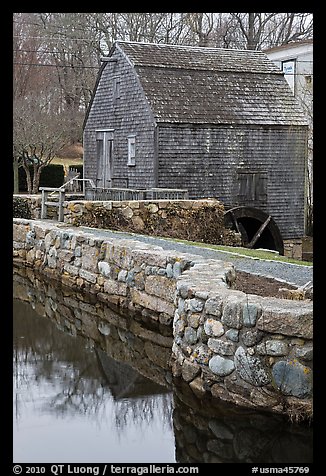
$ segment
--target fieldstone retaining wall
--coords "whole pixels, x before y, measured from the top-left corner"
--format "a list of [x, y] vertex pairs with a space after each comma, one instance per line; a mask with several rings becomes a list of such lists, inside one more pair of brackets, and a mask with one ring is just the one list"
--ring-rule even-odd
[[300, 239], [284, 240], [284, 255], [291, 258], [309, 261], [313, 261], [313, 238], [309, 236], [305, 236]]
[[[312, 450], [312, 427], [290, 425], [281, 415], [270, 418], [269, 413], [255, 412], [239, 412], [239, 408], [222, 403], [214, 399], [197, 397], [186, 382], [181, 379], [172, 379], [170, 361], [173, 340], [171, 327], [158, 324], [147, 326], [147, 320], [129, 311], [117, 312], [104, 303], [98, 301], [94, 294], [82, 293], [62, 285], [56, 280], [44, 279], [41, 274], [30, 268], [20, 267], [14, 271], [14, 297], [29, 304], [21, 318], [32, 309], [38, 314], [45, 317], [66, 334], [74, 336], [82, 335], [87, 341], [87, 348], [94, 348], [112, 394], [116, 399], [125, 398], [129, 395], [137, 396], [137, 389], [145, 390], [150, 394], [157, 390], [156, 384], [160, 385], [159, 391], [169, 391], [173, 385], [173, 422], [176, 458], [179, 463], [250, 463], [261, 460], [263, 456], [265, 462], [275, 463], [283, 461], [286, 454], [288, 461], [308, 461]], [[42, 329], [36, 325], [34, 331], [36, 337]], [[74, 358], [74, 365], [80, 366], [84, 364]], [[89, 366], [83, 379], [89, 375]], [[71, 356], [65, 355], [68, 362]], [[149, 379], [142, 379], [139, 374]]]
[[[162, 236], [216, 244], [221, 244], [233, 246], [241, 245], [241, 239], [240, 235], [224, 227], [224, 205], [216, 199], [192, 200], [169, 200], [97, 201], [71, 200], [64, 201], [64, 222], [74, 226], [88, 226], [92, 227]], [[15, 218], [41, 219], [41, 197], [37, 195], [14, 195], [13, 204]], [[57, 218], [57, 208], [48, 206], [49, 218]]]
[[173, 324], [174, 335], [173, 352], [175, 359], [173, 365], [173, 374], [181, 376], [192, 388], [195, 393], [202, 394], [209, 390], [214, 397], [243, 406], [266, 408], [282, 413], [288, 413], [294, 419], [305, 418], [312, 414], [313, 309], [312, 301], [292, 301], [248, 294], [229, 288], [221, 287], [214, 277], [217, 263], [210, 266], [199, 262], [196, 266], [184, 271], [177, 281], [176, 298], [176, 308]]
[[164, 236], [216, 244], [234, 245], [241, 245], [240, 235], [224, 227], [224, 205], [216, 199], [205, 199], [203, 200], [155, 200], [129, 201], [89, 202], [81, 201], [67, 202], [64, 214], [64, 222], [74, 225], [85, 225], [93, 227], [104, 228], [148, 234], [156, 236]]
[[[83, 289], [96, 294], [99, 300], [110, 302], [121, 307], [139, 311], [150, 315], [152, 319], [165, 323], [171, 324], [174, 316], [175, 308], [174, 301], [177, 277], [186, 269], [200, 259], [196, 255], [179, 254], [167, 251], [163, 252], [162, 248], [132, 240], [110, 239], [98, 238], [93, 234], [84, 232], [77, 228], [70, 228], [68, 225], [43, 221], [20, 219], [14, 219], [14, 229], [13, 233], [14, 247], [14, 262], [26, 264], [60, 280], [73, 288]], [[221, 266], [220, 279], [224, 279], [224, 270]]]
[[169, 251], [133, 240], [103, 239], [64, 224], [57, 224], [41, 221], [14, 219], [14, 262], [29, 265], [78, 289], [84, 289], [95, 294], [99, 300], [111, 302], [124, 308], [139, 311], [163, 324], [173, 325], [172, 373], [186, 381], [197, 395], [209, 392], [215, 397], [243, 406], [260, 408], [288, 414], [294, 418], [309, 418], [312, 413], [312, 352], [313, 305], [311, 301], [292, 301], [274, 298], [266, 298], [233, 290], [232, 285], [235, 279], [235, 271], [230, 263]]

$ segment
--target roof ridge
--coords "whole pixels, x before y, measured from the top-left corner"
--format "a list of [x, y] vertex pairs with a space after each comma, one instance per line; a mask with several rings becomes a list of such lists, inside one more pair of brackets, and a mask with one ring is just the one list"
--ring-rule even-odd
[[223, 71], [230, 72], [234, 71], [267, 74], [283, 74], [264, 52], [253, 50], [239, 50], [223, 48], [217, 48], [193, 46], [134, 42], [124, 41], [116, 41], [111, 51], [117, 48], [124, 54], [132, 66], [161, 68], [165, 68], [178, 70], [211, 71]]
[[145, 63], [138, 62], [134, 64], [135, 67], [148, 68], [162, 69], [171, 70], [180, 70], [199, 71], [204, 72], [206, 71], [217, 72], [220, 74], [228, 73], [239, 74], [253, 74], [258, 75], [256, 74], [267, 75], [279, 75], [284, 76], [284, 72], [282, 70], [274, 71], [270, 71], [266, 72], [266, 71], [259, 72], [252, 70], [243, 71], [235, 70], [231, 68], [227, 69], [228, 68], [219, 69], [212, 67], [211, 68], [207, 67], [183, 65], [178, 66], [176, 65], [167, 64]]
[[234, 48], [212, 47], [204, 47], [197, 45], [184, 45], [164, 43], [145, 42], [141, 42], [124, 40], [115, 40], [113, 44], [118, 44], [122, 43], [127, 44], [144, 45], [148, 45], [162, 47], [183, 48], [187, 49], [191, 48], [192, 49], [196, 49], [201, 51], [216, 50], [223, 50], [229, 52], [241, 52], [257, 54], [261, 54], [265, 55], [265, 53], [261, 50], [240, 49]]
[[303, 40], [300, 40], [287, 43], [263, 49], [263, 53], [269, 53], [275, 51], [282, 50], [290, 48], [294, 48], [302, 46], [313, 45], [313, 39], [307, 39]]

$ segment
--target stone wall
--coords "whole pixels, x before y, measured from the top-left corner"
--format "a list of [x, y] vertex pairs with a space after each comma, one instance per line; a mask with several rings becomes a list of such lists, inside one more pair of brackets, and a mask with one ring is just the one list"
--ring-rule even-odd
[[64, 222], [77, 226], [81, 225], [147, 234], [157, 236], [171, 237], [188, 240], [217, 244], [234, 245], [241, 245], [241, 239], [239, 235], [224, 227], [224, 205], [216, 199], [206, 199], [204, 200], [152, 200], [130, 201], [109, 201], [105, 202], [93, 201], [75, 201], [65, 203]]
[[210, 393], [215, 397], [246, 407], [257, 407], [287, 414], [294, 418], [309, 418], [312, 412], [312, 342], [313, 308], [311, 300], [294, 301], [256, 296], [231, 289], [236, 273], [230, 263], [164, 250], [158, 247], [131, 240], [112, 239], [108, 240], [64, 224], [14, 219], [14, 262], [30, 266], [59, 279], [65, 284], [96, 294], [98, 300], [110, 302], [133, 311], [137, 311], [163, 324], [173, 324], [172, 373], [188, 382], [193, 391], [200, 394]]
[[175, 358], [173, 365], [173, 374], [181, 376], [198, 394], [210, 391], [212, 395], [226, 401], [245, 406], [271, 409], [276, 412], [287, 413], [294, 419], [310, 415], [312, 411], [313, 309], [311, 300], [298, 301], [258, 296], [219, 286], [214, 277], [217, 264], [198, 263], [195, 267], [187, 270], [178, 278], [176, 293], [176, 308], [173, 324], [174, 335], [173, 354]]
[[304, 236], [303, 238], [294, 240], [284, 240], [284, 255], [291, 258], [308, 261], [313, 261], [313, 238], [309, 236]]
[[[272, 463], [284, 462], [284, 454], [288, 461], [311, 461], [313, 428], [306, 425], [289, 425], [284, 417], [256, 411], [240, 411], [238, 407], [207, 397], [197, 396], [185, 381], [172, 377], [170, 363], [172, 343], [172, 328], [159, 324], [147, 326], [147, 320], [129, 311], [123, 313], [97, 300], [95, 295], [75, 291], [55, 280], [46, 279], [32, 268], [14, 268], [14, 298], [29, 305], [24, 306], [15, 320], [15, 334], [20, 335], [21, 327], [28, 318], [28, 313], [33, 311], [49, 320], [62, 332], [55, 339], [52, 350], [54, 356], [62, 359], [73, 366], [84, 377], [76, 383], [78, 389], [94, 403], [97, 397], [93, 390], [103, 384], [103, 375], [112, 395], [117, 400], [127, 400], [128, 408], [133, 410], [133, 403], [142, 413], [139, 397], [160, 393], [173, 391], [173, 395], [166, 397], [164, 415], [170, 425], [171, 401], [173, 397], [173, 412], [172, 417], [174, 433], [176, 461], [180, 463], [250, 463], [262, 461]], [[38, 342], [37, 350], [40, 359], [47, 359], [48, 346], [44, 340], [44, 319], [37, 319], [27, 333], [21, 345], [25, 348]], [[85, 344], [96, 353], [97, 359], [85, 360], [84, 348]], [[79, 339], [65, 339], [67, 335], [82, 336], [88, 342], [81, 345]], [[63, 392], [69, 382], [61, 381]], [[70, 347], [61, 346], [65, 340]], [[91, 381], [92, 385], [85, 385], [85, 381]], [[147, 411], [148, 399], [144, 399]]]
[[122, 240], [118, 238], [106, 239], [97, 236], [63, 224], [36, 220], [14, 219], [13, 241], [14, 239], [14, 262], [26, 264], [34, 268], [41, 270], [49, 276], [60, 278], [62, 282], [74, 288], [85, 290], [96, 294], [99, 300], [103, 300], [122, 307], [142, 312], [163, 323], [171, 323], [174, 315], [174, 298], [177, 277], [186, 269], [194, 265], [200, 258], [194, 255], [180, 254], [162, 250], [162, 248], [131, 240]]
[[41, 195], [21, 194], [13, 195], [13, 217], [15, 218], [36, 219], [40, 219], [41, 215]]
[[[88, 226], [98, 228], [107, 228], [113, 230], [131, 232], [203, 242], [207, 243], [241, 246], [241, 239], [240, 235], [224, 227], [224, 205], [216, 199], [207, 199], [203, 200], [169, 200], [115, 201], [96, 201], [70, 200], [64, 202], [64, 222], [76, 226]], [[14, 195], [14, 217], [39, 219], [41, 215], [41, 197], [37, 195]], [[57, 218], [57, 209], [48, 206], [49, 218]], [[25, 214], [20, 214], [22, 209]]]

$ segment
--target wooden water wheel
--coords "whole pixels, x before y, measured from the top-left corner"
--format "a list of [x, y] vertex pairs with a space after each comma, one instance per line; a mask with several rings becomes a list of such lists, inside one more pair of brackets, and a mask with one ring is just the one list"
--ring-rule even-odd
[[240, 206], [229, 209], [225, 212], [224, 217], [225, 226], [241, 234], [242, 244], [244, 247], [251, 248], [263, 248], [278, 251], [282, 256], [284, 253], [284, 248], [282, 236], [278, 227], [272, 217], [262, 210], [251, 207]]

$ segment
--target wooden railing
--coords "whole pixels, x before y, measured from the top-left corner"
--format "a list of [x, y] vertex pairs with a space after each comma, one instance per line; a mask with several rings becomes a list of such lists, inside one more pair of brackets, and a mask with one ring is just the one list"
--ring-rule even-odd
[[144, 191], [140, 190], [133, 189], [127, 188], [107, 188], [95, 187], [93, 188], [87, 188], [85, 192], [85, 200], [106, 201], [112, 201], [135, 200], [144, 200]]
[[167, 199], [171, 200], [180, 199], [189, 199], [188, 190], [182, 189], [170, 189], [160, 188], [142, 189], [120, 188], [107, 188], [95, 187], [93, 188], [87, 188], [85, 192], [85, 199], [88, 200], [105, 201], [144, 200], [152, 200]]
[[[49, 187], [39, 187], [42, 194], [41, 211], [41, 219], [48, 219], [48, 207], [57, 207], [57, 213], [58, 221], [64, 221], [64, 205], [66, 190], [74, 181], [83, 182], [84, 195], [85, 200], [104, 201], [121, 201], [144, 200], [166, 200], [188, 199], [188, 191], [183, 189], [167, 189], [163, 188], [141, 189], [119, 188], [105, 188], [95, 187], [94, 182], [90, 179], [80, 179], [77, 175], [61, 186], [57, 188]], [[86, 189], [85, 184], [86, 182], [89, 185]]]
[[92, 188], [95, 188], [94, 182], [90, 179], [83, 179], [79, 178], [79, 173], [74, 177], [73, 177], [61, 186], [57, 188], [53, 187], [38, 187], [42, 194], [41, 209], [41, 219], [45, 219], [48, 218], [48, 207], [57, 207], [57, 215], [58, 221], [63, 222], [64, 220], [64, 205], [66, 190], [66, 186], [69, 190], [71, 184], [78, 181], [83, 183], [83, 188], [85, 188], [85, 183], [89, 183]]
[[[65, 199], [65, 188], [40, 187], [39, 189], [42, 193], [41, 212], [41, 219], [46, 219], [48, 214], [48, 206], [57, 207], [57, 211], [58, 221], [62, 222], [64, 220], [63, 203]], [[49, 196], [50, 196], [52, 201], [49, 201]]]
[[189, 197], [188, 190], [184, 189], [178, 189], [158, 188], [152, 188], [145, 191], [145, 199], [148, 200], [169, 199], [169, 200], [184, 199], [188, 199]]

